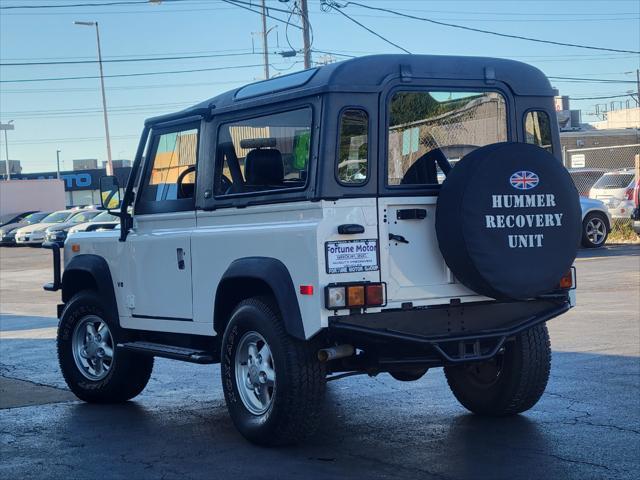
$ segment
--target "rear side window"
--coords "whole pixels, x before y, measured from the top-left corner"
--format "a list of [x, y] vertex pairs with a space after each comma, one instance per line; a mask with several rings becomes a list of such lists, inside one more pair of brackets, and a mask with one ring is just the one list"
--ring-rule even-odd
[[222, 124], [218, 136], [217, 157], [218, 161], [215, 192], [217, 196], [242, 193], [247, 194], [298, 188], [303, 188], [306, 184], [309, 165], [312, 119], [312, 113], [310, 107], [296, 110], [263, 116]]
[[462, 157], [479, 147], [507, 140], [507, 126], [506, 103], [504, 97], [496, 92], [399, 91], [394, 94], [389, 105], [387, 185], [392, 186], [428, 185], [442, 183], [445, 177], [441, 165], [447, 162], [453, 166]]
[[543, 111], [528, 111], [525, 117], [525, 139], [527, 143], [536, 145], [552, 153], [553, 149], [552, 146], [551, 125], [549, 115]]
[[359, 109], [347, 109], [341, 114], [340, 123], [339, 153], [337, 167], [338, 179], [341, 184], [354, 185], [365, 183], [368, 177], [368, 130], [369, 122], [367, 113], [363, 110]]

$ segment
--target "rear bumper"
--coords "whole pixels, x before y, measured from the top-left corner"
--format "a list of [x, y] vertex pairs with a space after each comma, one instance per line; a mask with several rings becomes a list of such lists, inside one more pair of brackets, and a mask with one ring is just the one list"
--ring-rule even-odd
[[415, 351], [429, 351], [446, 364], [482, 360], [493, 357], [510, 337], [562, 314], [572, 308], [568, 293], [522, 302], [483, 302], [468, 304], [440, 306], [420, 309], [384, 311], [376, 314], [364, 314], [329, 317], [329, 334], [340, 341], [352, 343], [357, 347], [377, 346], [388, 351], [390, 345], [396, 345], [395, 352], [401, 354], [403, 346]]

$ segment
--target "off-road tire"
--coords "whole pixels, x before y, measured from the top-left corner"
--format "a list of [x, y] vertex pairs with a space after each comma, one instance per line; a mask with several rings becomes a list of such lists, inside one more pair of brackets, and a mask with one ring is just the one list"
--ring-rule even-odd
[[[270, 297], [255, 297], [243, 301], [237, 305], [225, 330], [222, 343], [221, 356], [221, 376], [226, 403], [233, 422], [241, 434], [252, 443], [265, 446], [277, 446], [297, 443], [305, 437], [313, 433], [319, 422], [325, 390], [325, 368], [317, 359], [317, 348], [313, 342], [299, 340], [291, 336], [286, 332], [278, 309]], [[252, 414], [244, 405], [236, 384], [235, 359], [237, 348], [244, 334], [251, 331], [259, 333], [267, 342], [271, 350], [274, 365], [276, 380], [273, 398], [268, 410], [261, 415]]]
[[[598, 248], [604, 246], [607, 240], [610, 228], [609, 221], [605, 214], [596, 212], [592, 212], [587, 214], [582, 223], [582, 228], [581, 245], [585, 248]], [[596, 218], [603, 222], [605, 227], [604, 237], [600, 243], [595, 243], [588, 238], [587, 231], [587, 225], [595, 218]]]
[[[99, 297], [95, 291], [85, 290], [74, 295], [64, 308], [58, 328], [57, 339], [57, 347], [59, 363], [63, 376], [69, 388], [79, 399], [92, 403], [117, 403], [129, 400], [140, 394], [147, 384], [152, 372], [154, 362], [153, 357], [115, 348], [122, 334], [117, 322], [103, 305]], [[106, 377], [98, 381], [89, 380], [80, 371], [76, 365], [73, 355], [72, 337], [75, 326], [86, 315], [94, 315], [105, 321], [112, 335], [114, 346], [114, 352], [113, 363], [109, 372]]]
[[444, 371], [450, 388], [457, 400], [467, 409], [476, 414], [488, 416], [505, 416], [517, 414], [530, 409], [538, 402], [546, 387], [550, 373], [551, 351], [547, 325], [538, 325], [516, 336], [514, 340], [506, 343], [502, 355], [502, 366], [495, 382], [488, 385], [479, 385], [469, 372], [470, 365], [458, 365], [445, 367]]

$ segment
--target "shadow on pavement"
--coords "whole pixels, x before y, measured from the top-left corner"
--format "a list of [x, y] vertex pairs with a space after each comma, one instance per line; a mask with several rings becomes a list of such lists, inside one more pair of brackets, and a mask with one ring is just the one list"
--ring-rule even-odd
[[[3, 431], [0, 440], [3, 457], [0, 474], [3, 478], [54, 478], [70, 474], [87, 478], [104, 477], [104, 464], [109, 464], [109, 478], [212, 478], [212, 472], [219, 478], [401, 478], [478, 479], [543, 478], [631, 478], [640, 468], [640, 357], [583, 353], [554, 352], [552, 375], [547, 391], [538, 404], [524, 415], [495, 419], [472, 416], [455, 402], [440, 370], [431, 371], [418, 382], [399, 383], [384, 373], [375, 378], [354, 377], [329, 384], [321, 425], [318, 433], [301, 446], [273, 449], [258, 448], [246, 442], [236, 431], [228, 415], [221, 391], [218, 366], [198, 366], [158, 360], [151, 382], [143, 394], [134, 401], [118, 405], [101, 405], [70, 402], [0, 410]], [[54, 377], [41, 375], [43, 367], [58, 374], [53, 340], [21, 340], [0, 341], [1, 370], [34, 382], [45, 383]]]
[[617, 244], [613, 245], [606, 245], [600, 248], [581, 248], [578, 252], [577, 258], [591, 258], [608, 257], [629, 256], [633, 257], [640, 256], [640, 244]]

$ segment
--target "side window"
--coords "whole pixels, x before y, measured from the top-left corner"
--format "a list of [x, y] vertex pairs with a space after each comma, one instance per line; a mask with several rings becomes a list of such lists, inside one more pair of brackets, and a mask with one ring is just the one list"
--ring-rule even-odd
[[198, 136], [198, 129], [191, 129], [166, 133], [156, 136], [152, 139], [150, 157], [151, 164], [147, 168], [146, 174], [143, 180], [140, 201], [145, 202], [164, 202], [176, 200], [193, 199], [195, 187]]
[[303, 188], [306, 184], [309, 165], [312, 118], [311, 108], [305, 108], [287, 112], [272, 114], [234, 122], [225, 123], [220, 126], [218, 137], [215, 196], [222, 196], [231, 194], [273, 191], [296, 188]]
[[343, 184], [354, 185], [365, 183], [368, 177], [368, 116], [365, 111], [358, 109], [349, 109], [342, 112], [340, 120], [340, 126], [339, 149], [337, 169], [339, 182]]
[[525, 122], [525, 137], [526, 143], [537, 145], [552, 153], [552, 147], [551, 124], [548, 113], [542, 111], [530, 111], [526, 113]]
[[389, 105], [387, 186], [413, 186], [443, 183], [445, 177], [442, 167], [454, 166], [462, 157], [479, 147], [507, 140], [507, 120], [506, 103], [504, 97], [498, 92], [442, 91], [399, 91], [394, 94]]

